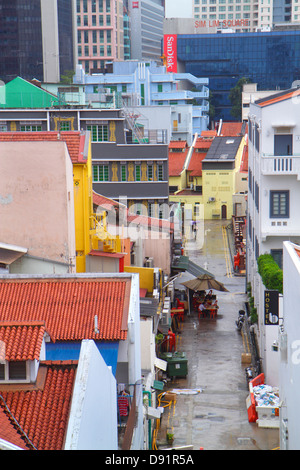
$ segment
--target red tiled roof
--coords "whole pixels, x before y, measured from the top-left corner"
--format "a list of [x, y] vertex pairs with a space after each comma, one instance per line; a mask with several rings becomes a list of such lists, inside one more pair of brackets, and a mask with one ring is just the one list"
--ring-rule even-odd
[[[39, 374], [44, 377], [35, 388], [29, 385], [26, 388], [16, 385], [0, 385], [0, 392], [6, 404], [0, 399], [0, 409], [9, 417], [12, 415], [16, 421], [11, 421], [14, 427], [19, 431], [23, 431], [24, 441], [31, 449], [44, 450], [63, 450], [63, 448], [68, 421], [77, 366], [77, 361], [46, 361], [40, 363], [39, 370]], [[4, 433], [0, 426], [0, 438]], [[8, 409], [11, 414], [8, 414]]]
[[106, 206], [119, 207], [120, 203], [112, 199], [108, 198], [93, 191], [93, 202], [95, 205], [102, 206]]
[[229, 136], [227, 137], [233, 136], [237, 136], [241, 134], [243, 123], [241, 122], [223, 122], [222, 124], [221, 131], [220, 135], [223, 136]]
[[193, 152], [188, 169], [189, 172], [190, 170], [190, 176], [202, 176], [202, 162], [204, 159], [206, 155], [206, 152], [200, 152], [202, 153], [194, 152]]
[[40, 356], [41, 348], [45, 331], [45, 326], [43, 322], [22, 323], [8, 322], [0, 322], [0, 360], [14, 361], [39, 360]]
[[183, 149], [187, 147], [187, 141], [170, 141], [169, 146], [170, 149], [175, 148], [179, 148]]
[[279, 94], [274, 94], [268, 97], [260, 99], [255, 102], [258, 106], [262, 107], [277, 103], [286, 100], [290, 98], [297, 97], [300, 93], [300, 89], [298, 88], [299, 89], [286, 90], [288, 91], [277, 93]]
[[74, 131], [67, 132], [65, 131], [60, 133], [52, 131], [45, 132], [0, 132], [0, 142], [7, 141], [5, 142], [27, 141], [31, 142], [42, 141], [48, 142], [53, 141], [62, 141], [66, 142], [70, 157], [73, 163], [79, 163], [87, 161], [83, 159], [83, 151], [84, 145], [85, 135], [80, 132]]
[[179, 176], [182, 172], [189, 148], [187, 147], [185, 151], [183, 152], [169, 152], [169, 176]]
[[209, 130], [205, 131], [202, 131], [201, 133], [201, 137], [208, 138], [212, 138], [216, 136], [217, 135], [217, 131], [215, 130]]
[[210, 146], [212, 142], [212, 140], [202, 139], [204, 138], [200, 138], [196, 140], [194, 147], [196, 149], [202, 148], [203, 149], [208, 149]]
[[7, 441], [7, 442], [24, 450], [29, 450], [31, 447], [27, 446], [24, 440], [17, 429], [13, 425], [13, 424], [9, 418], [8, 414], [5, 413], [4, 409], [1, 408], [3, 403], [0, 395], [0, 439]]
[[241, 164], [240, 171], [244, 173], [248, 173], [248, 145], [245, 145], [243, 149], [242, 159]]
[[[79, 278], [52, 278], [40, 280], [32, 278], [23, 279], [1, 279], [0, 284], [0, 321], [26, 322], [31, 321], [44, 321], [52, 341], [80, 341], [84, 339], [107, 340], [114, 341], [127, 339], [127, 320], [130, 291], [130, 278]], [[98, 325], [99, 333], [94, 332], [94, 319], [96, 314], [98, 318]]]

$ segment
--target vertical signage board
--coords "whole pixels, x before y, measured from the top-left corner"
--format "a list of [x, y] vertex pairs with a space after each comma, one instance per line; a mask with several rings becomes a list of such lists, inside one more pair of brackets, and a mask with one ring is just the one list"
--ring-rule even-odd
[[164, 35], [164, 53], [166, 60], [166, 66], [167, 72], [176, 73], [177, 73], [177, 35], [176, 35], [166, 34], [168, 35]]
[[267, 325], [278, 325], [279, 323], [279, 292], [276, 290], [265, 290], [264, 297], [264, 324]]

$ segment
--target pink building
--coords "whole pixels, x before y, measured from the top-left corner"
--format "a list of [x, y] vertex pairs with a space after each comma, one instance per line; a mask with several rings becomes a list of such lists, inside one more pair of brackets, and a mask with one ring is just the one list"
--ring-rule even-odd
[[104, 68], [106, 62], [124, 59], [124, 48], [123, 7], [123, 0], [77, 0], [77, 24], [78, 46], [78, 61], [83, 67], [86, 73]]

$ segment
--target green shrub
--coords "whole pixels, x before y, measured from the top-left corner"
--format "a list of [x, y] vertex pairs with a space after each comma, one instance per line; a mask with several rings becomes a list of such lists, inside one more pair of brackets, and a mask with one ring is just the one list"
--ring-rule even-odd
[[262, 279], [262, 281], [265, 287], [270, 290], [278, 290], [282, 295], [283, 291], [283, 272], [270, 254], [266, 254], [259, 256], [257, 263], [258, 263], [258, 271]]
[[252, 324], [257, 323], [258, 321], [257, 309], [254, 306], [252, 309], [251, 307], [250, 314], [250, 319]]

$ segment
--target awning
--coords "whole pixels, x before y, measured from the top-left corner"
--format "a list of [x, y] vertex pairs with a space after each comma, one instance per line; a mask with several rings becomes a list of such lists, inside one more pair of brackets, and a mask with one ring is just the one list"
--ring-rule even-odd
[[174, 270], [181, 271], [188, 271], [188, 272], [196, 277], [203, 274], [207, 274], [213, 277], [214, 279], [214, 275], [190, 260], [188, 256], [182, 256], [184, 255], [177, 257], [174, 261], [172, 265], [172, 269]]
[[14, 245], [12, 245], [4, 243], [0, 243], [0, 263], [2, 264], [9, 265], [11, 264], [18, 259], [26, 254], [28, 250], [26, 248]]

